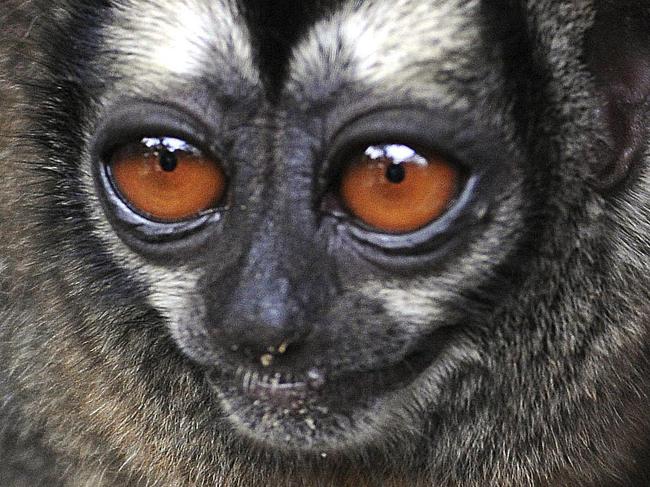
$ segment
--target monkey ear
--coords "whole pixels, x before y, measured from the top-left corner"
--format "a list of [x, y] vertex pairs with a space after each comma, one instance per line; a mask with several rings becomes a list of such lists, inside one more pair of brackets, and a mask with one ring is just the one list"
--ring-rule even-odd
[[611, 135], [611, 155], [597, 175], [603, 190], [611, 189], [623, 180], [634, 166], [639, 163], [646, 149], [650, 132], [650, 5], [644, 1], [632, 0], [596, 0], [597, 11], [594, 23], [585, 40], [586, 61], [606, 102], [602, 113]]

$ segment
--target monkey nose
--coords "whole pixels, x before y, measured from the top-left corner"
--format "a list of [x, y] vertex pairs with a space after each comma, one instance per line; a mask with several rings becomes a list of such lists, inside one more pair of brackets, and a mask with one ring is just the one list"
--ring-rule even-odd
[[291, 285], [287, 279], [279, 278], [271, 283], [263, 279], [247, 281], [249, 285], [239, 286], [233, 294], [224, 312], [211, 332], [221, 347], [234, 351], [244, 352], [249, 356], [254, 356], [263, 365], [268, 364], [274, 357], [286, 354], [290, 346], [295, 348], [311, 331], [311, 325], [304, 315], [303, 307], [297, 302]]

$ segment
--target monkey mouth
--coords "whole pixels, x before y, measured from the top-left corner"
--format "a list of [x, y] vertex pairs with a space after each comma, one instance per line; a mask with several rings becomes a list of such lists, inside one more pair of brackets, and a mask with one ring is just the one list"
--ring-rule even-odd
[[437, 346], [421, 347], [397, 362], [385, 367], [362, 371], [331, 373], [319, 368], [314, 368], [302, 373], [280, 370], [272, 371], [243, 366], [232, 369], [226, 367], [210, 371], [209, 376], [225, 413], [236, 429], [258, 442], [291, 449], [338, 448], [366, 424], [385, 413], [385, 405], [422, 375], [435, 360], [444, 344], [439, 341]]
[[255, 401], [265, 401], [280, 407], [296, 408], [312, 394], [318, 394], [325, 386], [327, 382], [325, 373], [315, 368], [297, 377], [292, 374], [283, 374], [279, 372], [272, 374], [263, 374], [256, 371], [239, 367], [235, 373], [235, 380], [239, 385], [240, 392]]

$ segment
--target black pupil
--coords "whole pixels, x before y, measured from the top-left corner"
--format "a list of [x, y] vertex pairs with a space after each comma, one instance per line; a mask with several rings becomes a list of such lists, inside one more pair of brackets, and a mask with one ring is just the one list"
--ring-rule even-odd
[[387, 167], [385, 176], [391, 183], [398, 184], [404, 181], [406, 175], [406, 171], [403, 164], [397, 163], [392, 163]]
[[160, 153], [159, 158], [159, 163], [161, 168], [166, 172], [171, 172], [175, 170], [178, 164], [177, 158], [175, 154], [167, 150], [162, 149]]

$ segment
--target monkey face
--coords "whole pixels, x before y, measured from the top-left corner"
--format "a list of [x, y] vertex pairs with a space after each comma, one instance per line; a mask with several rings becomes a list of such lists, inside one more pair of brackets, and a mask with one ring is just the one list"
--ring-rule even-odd
[[[7, 369], [22, 371], [26, 355], [33, 365], [15, 381], [61, 451], [74, 458], [92, 450], [117, 472], [133, 458], [135, 477], [149, 471], [156, 485], [242, 485], [258, 475], [240, 459], [255, 458], [255, 466], [294, 485], [327, 485], [327, 475], [353, 465], [369, 479], [418, 477], [421, 485], [486, 486], [557, 485], [594, 485], [594, 478], [622, 478], [647, 450], [648, 356], [648, 123], [646, 11], [631, 1], [484, 2], [461, 0], [400, 0], [293, 2], [291, 7], [260, 6], [253, 0], [131, 0], [84, 3], [72, 1], [22, 7], [50, 24], [22, 22], [33, 62], [1, 57], [17, 73], [5, 91], [16, 90], [17, 140], [0, 167], [0, 226], [10, 237], [0, 247], [1, 291], [11, 297], [0, 317], [7, 325]], [[306, 480], [305, 458], [321, 483]], [[239, 483], [226, 483], [231, 465]]]
[[[176, 52], [189, 35], [185, 29], [162, 41], [154, 35], [139, 42], [144, 58], [124, 59], [132, 54], [121, 29], [137, 20], [129, 11], [103, 32], [121, 70], [115, 84], [101, 93], [101, 108], [90, 124], [86, 188], [96, 204], [100, 238], [137, 267], [151, 291], [150, 303], [160, 311], [179, 350], [203, 368], [215, 391], [215, 399], [235, 426], [253, 438], [291, 447], [336, 449], [386, 434], [395, 415], [413, 417], [411, 427], [423, 428], [424, 413], [412, 414], [435, 405], [449, 375], [460, 365], [473, 364], [480, 352], [466, 335], [472, 318], [460, 296], [489, 279], [491, 269], [512, 252], [523, 216], [522, 171], [518, 149], [509, 142], [502, 118], [491, 113], [487, 99], [503, 105], [506, 96], [499, 84], [468, 88], [447, 80], [445, 60], [460, 53], [463, 76], [496, 76], [499, 64], [476, 64], [484, 50], [467, 46], [479, 36], [473, 21], [479, 14], [475, 6], [455, 6], [452, 13], [431, 15], [423, 43], [436, 47], [418, 55], [400, 56], [405, 46], [394, 41], [410, 30], [415, 12], [386, 28], [383, 22], [357, 25], [364, 17], [390, 14], [388, 3], [356, 9], [322, 22], [293, 54], [286, 79], [274, 102], [266, 101], [245, 43], [234, 40], [246, 32], [214, 30], [181, 59]], [[228, 76], [209, 57], [219, 45], [236, 46], [236, 63], [221, 52], [220, 62], [228, 62]], [[209, 29], [214, 19], [199, 17], [199, 3], [188, 10], [198, 29]], [[311, 56], [320, 50], [329, 54], [315, 63]], [[194, 205], [194, 195], [206, 197]]]

